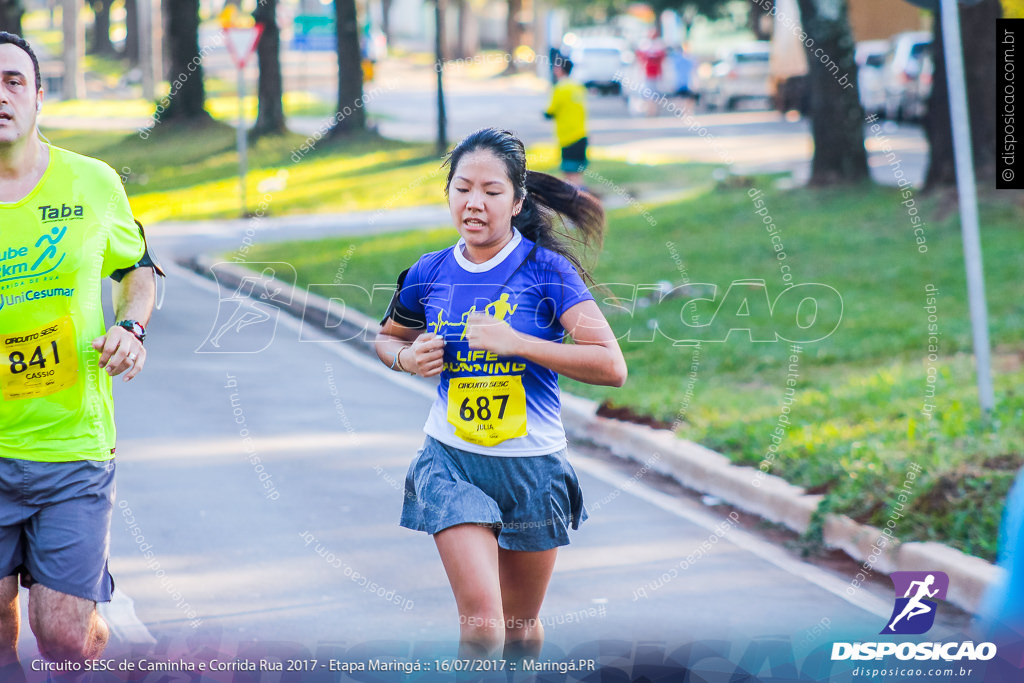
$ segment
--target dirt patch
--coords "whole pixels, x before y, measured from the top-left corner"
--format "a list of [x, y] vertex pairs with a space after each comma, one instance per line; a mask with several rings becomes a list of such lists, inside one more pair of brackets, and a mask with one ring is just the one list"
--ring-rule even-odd
[[1015, 453], [1007, 453], [991, 457], [983, 462], [983, 466], [987, 469], [1005, 471], [1015, 471], [1024, 467], [1024, 455]]
[[613, 406], [607, 401], [603, 401], [598, 408], [597, 413], [598, 416], [648, 426], [657, 429], [672, 430], [672, 423], [654, 418], [648, 415], [644, 415], [636, 412], [628, 407]]

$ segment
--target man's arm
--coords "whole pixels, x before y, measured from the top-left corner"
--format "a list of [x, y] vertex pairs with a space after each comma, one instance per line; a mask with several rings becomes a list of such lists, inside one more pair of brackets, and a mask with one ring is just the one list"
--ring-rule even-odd
[[547, 119], [553, 119], [556, 115], [560, 103], [559, 96], [559, 90], [556, 86], [552, 93], [552, 96], [547, 109], [544, 113], [544, 117]]
[[[125, 274], [120, 282], [112, 282], [113, 304], [117, 321], [134, 320], [147, 326], [155, 303], [155, 276], [153, 267], [139, 267]], [[123, 380], [128, 381], [134, 378], [144, 367], [146, 356], [146, 351], [141, 341], [130, 331], [115, 324], [108, 329], [106, 334], [92, 341], [93, 348], [100, 352], [99, 367], [105, 368], [112, 377], [128, 371]]]

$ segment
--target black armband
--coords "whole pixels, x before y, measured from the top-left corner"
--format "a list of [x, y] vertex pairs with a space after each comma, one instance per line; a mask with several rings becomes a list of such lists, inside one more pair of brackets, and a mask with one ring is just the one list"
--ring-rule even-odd
[[426, 319], [424, 313], [412, 311], [401, 303], [400, 296], [409, 268], [400, 273], [397, 282], [397, 288], [385, 314], [381, 321], [381, 325], [385, 324], [389, 318], [402, 326], [413, 329], [426, 329]]
[[132, 266], [113, 271], [110, 276], [114, 281], [119, 282], [130, 272], [141, 267], [151, 267], [159, 275], [166, 277], [166, 275], [162, 268], [148, 250], [148, 245], [142, 224], [138, 220], [134, 220], [144, 241], [144, 253], [139, 261]]

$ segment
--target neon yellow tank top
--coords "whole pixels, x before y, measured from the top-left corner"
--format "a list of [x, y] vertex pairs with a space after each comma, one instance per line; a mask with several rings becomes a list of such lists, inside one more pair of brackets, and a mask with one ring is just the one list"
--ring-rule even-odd
[[144, 244], [117, 173], [103, 162], [51, 146], [49, 165], [40, 181], [27, 196], [15, 203], [0, 203], [0, 457], [49, 462], [80, 460], [106, 460], [113, 457], [115, 434], [110, 376], [98, 368], [99, 355], [90, 342], [105, 333], [100, 282], [115, 270], [133, 265], [143, 256]]

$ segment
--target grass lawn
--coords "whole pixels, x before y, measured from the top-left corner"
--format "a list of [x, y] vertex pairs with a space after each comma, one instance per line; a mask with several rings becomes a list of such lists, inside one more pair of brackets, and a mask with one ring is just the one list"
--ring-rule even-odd
[[[284, 136], [267, 137], [249, 146], [247, 188], [251, 212], [263, 198], [269, 206], [268, 215], [374, 210], [444, 203], [443, 190], [444, 171], [432, 145], [388, 140], [369, 133], [338, 141], [314, 140], [292, 132]], [[162, 122], [145, 139], [134, 132], [44, 130], [54, 144], [104, 160], [122, 174], [135, 215], [145, 224], [161, 220], [189, 220], [238, 217], [240, 213], [238, 194], [238, 163], [234, 128], [219, 122], [191, 129]], [[680, 164], [646, 165], [598, 157], [593, 167], [609, 187], [620, 187], [633, 193], [668, 187], [686, 188], [707, 178], [706, 167]], [[529, 149], [530, 168], [551, 171], [558, 165], [554, 145]]]
[[[718, 186], [669, 203], [612, 211], [604, 250], [593, 273], [598, 283], [619, 283], [594, 290], [621, 340], [631, 374], [623, 389], [605, 389], [562, 380], [567, 390], [673, 424], [680, 436], [698, 441], [746, 465], [767, 467], [774, 474], [827, 495], [825, 507], [880, 526], [886, 522], [912, 463], [923, 470], [911, 487], [909, 509], [894, 531], [903, 540], [941, 540], [990, 560], [994, 555], [1002, 504], [1016, 470], [1024, 464], [1024, 400], [1017, 389], [1024, 381], [1024, 290], [1019, 209], [1001, 198], [983, 198], [983, 243], [992, 340], [995, 348], [996, 430], [983, 428], [977, 404], [958, 220], [933, 198], [914, 198], [924, 220], [927, 253], [919, 253], [907, 213], [894, 189], [774, 191], [769, 178], [756, 178], [747, 186]], [[252, 260], [292, 262], [304, 284], [338, 282], [387, 285], [421, 253], [453, 244], [456, 235], [451, 228], [363, 238], [259, 246]], [[786, 256], [782, 261], [748, 194], [759, 187]], [[791, 343], [750, 340], [769, 338], [778, 330], [789, 339], [825, 338], [802, 343], [797, 363], [790, 369]], [[928, 361], [929, 314], [934, 313], [936, 356]], [[652, 285], [661, 282], [675, 294], [659, 303]], [[789, 283], [805, 284], [768, 308]], [[927, 290], [935, 290], [934, 311], [925, 310]], [[369, 313], [380, 314], [388, 301], [384, 294]], [[672, 340], [701, 340], [700, 351]], [[791, 401], [785, 401], [787, 380], [796, 387]], [[789, 265], [792, 280], [785, 280], [779, 264]], [[768, 449], [779, 425], [777, 452]]]
[[[154, 102], [141, 98], [129, 99], [98, 99], [46, 101], [45, 112], [52, 116], [73, 117], [77, 119], [131, 118], [151, 118], [155, 111]], [[334, 103], [325, 102], [306, 92], [286, 92], [283, 101], [286, 117], [299, 116], [321, 116], [326, 118], [334, 113]], [[233, 83], [231, 89], [218, 93], [207, 89], [206, 108], [214, 118], [232, 124], [237, 121], [238, 101]], [[97, 77], [113, 78], [114, 85], [123, 75], [123, 66], [119, 60], [90, 56], [86, 58], [91, 73]], [[258, 98], [250, 92], [243, 100], [246, 119], [250, 126], [256, 117], [258, 107]]]

